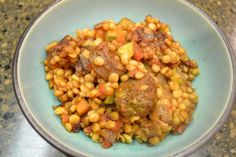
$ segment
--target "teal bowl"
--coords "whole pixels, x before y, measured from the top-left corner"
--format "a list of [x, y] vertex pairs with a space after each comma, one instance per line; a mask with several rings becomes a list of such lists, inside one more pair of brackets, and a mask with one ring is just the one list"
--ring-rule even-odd
[[[201, 146], [214, 135], [227, 118], [234, 100], [235, 94], [235, 57], [231, 47], [223, 34], [211, 20], [200, 10], [188, 2], [183, 0], [61, 0], [54, 2], [43, 10], [39, 16], [29, 25], [18, 44], [14, 59], [13, 77], [15, 93], [21, 108], [26, 117], [35, 130], [46, 140], [53, 145], [64, 152], [73, 156], [96, 157], [142, 157], [146, 156], [150, 157], [163, 156], [184, 156], [192, 152]], [[174, 38], [181, 43], [183, 47], [187, 49], [189, 56], [197, 61], [200, 67], [201, 73], [193, 83], [200, 97], [193, 121], [187, 128], [183, 134], [178, 136], [170, 135], [158, 145], [153, 147], [149, 147], [135, 142], [129, 145], [117, 143], [111, 149], [102, 149], [100, 145], [93, 142], [81, 132], [77, 134], [69, 133], [64, 129], [59, 120], [54, 114], [51, 106], [59, 103], [55, 98], [52, 91], [48, 87], [47, 81], [44, 78], [45, 74], [42, 62], [45, 57], [44, 47], [53, 40], [61, 39], [65, 34], [73, 34], [77, 28], [84, 28], [106, 19], [111, 19], [118, 20], [123, 17], [127, 17], [137, 22], [143, 20], [148, 13], [171, 26]]]

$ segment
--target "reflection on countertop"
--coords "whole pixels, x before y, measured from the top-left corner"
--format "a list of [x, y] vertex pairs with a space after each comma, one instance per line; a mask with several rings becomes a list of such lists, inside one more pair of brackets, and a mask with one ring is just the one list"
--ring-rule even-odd
[[[65, 155], [50, 145], [38, 135], [28, 123], [21, 112], [14, 96], [11, 78], [11, 64], [16, 45], [20, 36], [33, 17], [39, 13], [39, 11], [53, 0], [0, 0], [0, 59], [0, 116], [0, 157], [21, 157], [25, 156], [38, 157], [65, 157]], [[215, 136], [206, 144], [200, 149], [191, 155], [191, 157], [232, 157], [236, 156], [236, 105], [235, 103], [230, 117], [225, 124]], [[236, 51], [236, 0], [189, 0], [202, 9], [207, 13], [226, 34], [231, 43], [234, 50]]]

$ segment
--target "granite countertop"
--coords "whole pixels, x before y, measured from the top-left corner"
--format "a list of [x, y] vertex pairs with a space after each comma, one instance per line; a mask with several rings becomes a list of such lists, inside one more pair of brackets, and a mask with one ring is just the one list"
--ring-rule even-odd
[[[28, 123], [21, 112], [14, 96], [11, 78], [11, 64], [16, 45], [22, 33], [33, 17], [39, 13], [39, 11], [53, 0], [0, 0], [0, 157], [22, 157], [26, 156], [35, 157], [65, 157], [65, 155], [50, 145], [38, 135]], [[190, 157], [236, 157], [236, 102], [229, 118], [225, 124], [211, 140], [200, 149], [193, 153]], [[232, 45], [235, 52], [236, 52], [236, 0], [189, 0], [206, 12], [226, 34]]]

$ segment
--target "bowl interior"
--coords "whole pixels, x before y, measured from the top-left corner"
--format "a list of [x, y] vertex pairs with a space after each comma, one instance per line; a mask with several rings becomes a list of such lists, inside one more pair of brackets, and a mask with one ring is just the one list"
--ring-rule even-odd
[[[80, 152], [85, 155], [89, 155], [99, 157], [110, 157], [133, 156], [138, 157], [147, 156], [152, 157], [157, 156], [167, 156], [175, 154], [183, 150], [188, 149], [195, 144], [213, 128], [225, 111], [230, 96], [232, 83], [232, 65], [227, 47], [220, 35], [209, 21], [184, 1], [160, 0], [150, 0], [146, 1], [142, 0], [108, 0], [68, 0], [60, 2], [55, 6], [46, 11], [32, 26], [25, 38], [20, 48], [17, 65], [18, 81], [20, 90], [26, 109], [33, 118], [34, 123], [44, 136], [51, 137], [53, 143], [57, 142], [62, 144], [68, 148], [63, 149], [73, 153]], [[193, 86], [197, 89], [200, 99], [194, 115], [194, 120], [188, 127], [184, 134], [177, 136], [170, 135], [162, 142], [158, 146], [150, 147], [136, 143], [130, 145], [116, 144], [110, 149], [106, 150], [101, 148], [99, 144], [94, 143], [82, 133], [77, 134], [69, 133], [63, 128], [59, 120], [54, 114], [51, 106], [59, 103], [53, 95], [53, 91], [49, 90], [47, 82], [44, 78], [45, 74], [42, 62], [45, 57], [44, 47], [52, 41], [61, 39], [67, 34], [75, 34], [75, 30], [79, 28], [91, 27], [96, 23], [106, 19], [113, 19], [117, 21], [123, 17], [127, 17], [137, 22], [143, 20], [148, 13], [162, 21], [170, 25], [174, 38], [181, 43], [183, 47], [187, 49], [189, 56], [197, 61], [200, 67], [201, 73], [199, 77], [194, 81]]]

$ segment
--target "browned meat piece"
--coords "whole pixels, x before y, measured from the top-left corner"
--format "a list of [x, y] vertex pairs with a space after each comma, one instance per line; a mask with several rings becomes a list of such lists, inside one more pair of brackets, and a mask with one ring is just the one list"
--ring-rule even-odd
[[99, 132], [101, 138], [99, 139], [100, 143], [101, 141], [102, 147], [106, 149], [111, 147], [112, 145], [116, 140], [116, 134], [112, 131], [105, 129], [101, 129]]
[[161, 128], [159, 127], [158, 123], [155, 123], [150, 121], [148, 122], [143, 124], [141, 128], [135, 133], [145, 141], [150, 138], [152, 137], [159, 136], [162, 134]]
[[154, 32], [149, 31], [143, 27], [138, 27], [135, 31], [134, 29], [133, 36], [133, 40], [138, 43], [142, 42], [146, 43], [151, 42], [153, 42], [154, 38]]
[[164, 32], [157, 31], [154, 33], [155, 39], [154, 37], [154, 41], [153, 45], [154, 43], [156, 47], [162, 47], [160, 46], [165, 45], [165, 42], [164, 42], [167, 37], [166, 38], [166, 34], [162, 33]]
[[[143, 49], [144, 59], [149, 60], [151, 60], [153, 57], [155, 53], [155, 50], [160, 50], [164, 48], [165, 47], [167, 47], [165, 43], [165, 39], [167, 38], [166, 34], [160, 31], [153, 31], [147, 28], [143, 27], [137, 27], [133, 32], [131, 36], [132, 40], [135, 42]], [[151, 48], [146, 51], [145, 52], [145, 48], [148, 46], [149, 48]], [[152, 51], [149, 50], [151, 49]]]
[[185, 131], [186, 127], [186, 124], [182, 124], [178, 125], [173, 131], [173, 134], [181, 134]]
[[[80, 56], [80, 60], [82, 64], [82, 65], [87, 71], [91, 71], [93, 68], [97, 75], [98, 75], [105, 80], [108, 80], [109, 75], [114, 72], [120, 75], [124, 74], [126, 71], [125, 67], [122, 64], [119, 57], [116, 53], [117, 52], [109, 51], [109, 50], [106, 43], [102, 43], [102, 44], [95, 48], [93, 47], [88, 48], [91, 53], [91, 55], [89, 59], [85, 59], [81, 54]], [[97, 56], [99, 56], [103, 58], [105, 63], [103, 66], [96, 66], [93, 61]]]
[[95, 53], [93, 53], [93, 57], [91, 57], [92, 61], [96, 56], [100, 56], [104, 59], [105, 63], [104, 66], [97, 67], [99, 66], [94, 65], [94, 67], [93, 67], [96, 73], [101, 77], [106, 80], [108, 80], [109, 75], [113, 72], [118, 73], [116, 74], [121, 75], [125, 73], [126, 71], [125, 67], [122, 64], [119, 57], [116, 53], [116, 52], [109, 51], [107, 44], [103, 43], [95, 51]]
[[147, 141], [149, 139], [153, 137], [159, 137], [161, 139], [165, 137], [171, 129], [171, 127], [167, 124], [161, 121], [155, 122], [149, 120], [147, 121], [146, 121], [142, 123], [141, 124], [142, 127], [139, 128], [135, 134], [137, 136], [143, 140], [143, 141]]
[[66, 36], [55, 46], [47, 51], [49, 54], [49, 55], [54, 52], [57, 52], [58, 55], [60, 51], [61, 52], [65, 46], [68, 46], [70, 41], [76, 41], [70, 36], [68, 35]]
[[92, 69], [92, 62], [88, 59], [84, 58], [82, 54], [80, 54], [80, 58], [79, 63], [80, 61], [82, 68], [83, 66], [83, 69], [90, 72]]
[[162, 120], [164, 122], [168, 123], [168, 124], [172, 122], [172, 114], [173, 114], [170, 110], [169, 105], [159, 105], [157, 106], [156, 106], [152, 113], [150, 115], [151, 120], [156, 121], [156, 122], [160, 120]]
[[149, 29], [142, 27], [137, 27], [139, 28], [135, 28], [137, 29], [133, 31], [133, 35], [132, 37], [135, 42], [140, 43], [140, 42], [148, 44], [154, 44], [158, 45], [164, 43], [164, 41], [166, 37], [166, 36], [163, 32], [157, 31], [152, 31]]
[[105, 129], [101, 129], [100, 132], [99, 131], [101, 137], [103, 137], [104, 141], [109, 141], [110, 143], [114, 143], [116, 138], [116, 134], [112, 131]]
[[145, 116], [149, 114], [152, 111], [156, 101], [156, 88], [154, 79], [150, 73], [148, 73], [140, 80], [130, 80], [121, 84], [119, 88], [117, 89], [115, 98], [115, 102], [118, 109], [120, 113], [124, 115], [125, 117], [136, 116]]
[[[81, 76], [82, 76], [88, 73], [88, 72], [84, 67], [82, 64], [82, 62], [80, 59], [75, 65], [74, 69], [75, 67], [75, 71], [76, 75]], [[81, 57], [80, 58], [81, 60]]]
[[[68, 68], [75, 65], [77, 61], [78, 56], [77, 55], [76, 49], [78, 46], [78, 41], [72, 37], [68, 35], [67, 35], [55, 46], [47, 50], [48, 55], [47, 57], [49, 68], [53, 69], [54, 68], [58, 67], [63, 68]], [[57, 59], [54, 58], [56, 57]]]
[[[159, 104], [155, 106], [152, 113], [150, 115], [151, 120], [156, 121], [162, 120], [163, 121], [167, 123], [168, 123], [172, 121], [172, 112], [170, 110], [170, 105], [163, 104]], [[162, 95], [158, 98], [165, 99], [163, 98], [170, 100], [173, 98], [171, 90], [170, 90], [166, 79], [163, 75], [159, 74], [154, 78], [156, 78], [155, 81], [156, 85], [164, 87], [162, 89]]]

